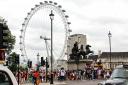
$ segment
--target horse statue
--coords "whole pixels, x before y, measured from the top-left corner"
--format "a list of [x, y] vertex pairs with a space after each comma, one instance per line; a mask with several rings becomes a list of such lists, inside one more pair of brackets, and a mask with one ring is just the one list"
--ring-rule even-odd
[[85, 47], [86, 51], [84, 51], [84, 47], [85, 46], [81, 45], [79, 50], [78, 48], [78, 42], [76, 42], [75, 41], [74, 46], [72, 49], [72, 53], [69, 55], [71, 60], [75, 60], [73, 59], [77, 60], [82, 59], [87, 59], [87, 55], [91, 53], [92, 53], [94, 52], [90, 50], [91, 45], [90, 47], [90, 45], [86, 45]]
[[78, 46], [78, 42], [75, 42], [74, 47], [72, 48], [72, 52], [69, 56], [71, 57], [69, 58], [73, 60], [74, 58], [75, 60], [76, 55], [77, 57], [79, 52]]

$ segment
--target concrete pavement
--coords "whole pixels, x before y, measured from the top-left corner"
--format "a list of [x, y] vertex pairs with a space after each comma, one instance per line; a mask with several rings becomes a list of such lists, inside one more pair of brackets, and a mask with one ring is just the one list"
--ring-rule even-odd
[[[67, 85], [67, 83], [65, 82], [61, 82], [57, 81], [59, 82], [54, 82], [54, 84], [46, 83], [41, 83], [38, 85]], [[28, 84], [21, 84], [24, 85], [35, 85], [31, 83], [26, 83]]]
[[[54, 81], [54, 84], [51, 85], [97, 85], [99, 81], [100, 82], [105, 80], [73, 80], [71, 81], [66, 81], [62, 82], [58, 81]], [[42, 82], [44, 83], [40, 83], [40, 85], [50, 85], [49, 81], [48, 83]], [[35, 85], [31, 83], [26, 83], [28, 84], [21, 84], [24, 85]]]

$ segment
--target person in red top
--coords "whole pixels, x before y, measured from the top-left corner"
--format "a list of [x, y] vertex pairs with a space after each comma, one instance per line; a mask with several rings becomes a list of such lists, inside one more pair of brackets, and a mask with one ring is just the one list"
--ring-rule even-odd
[[34, 79], [34, 85], [39, 85], [38, 78], [39, 80], [39, 73], [40, 72], [36, 71], [33, 73]]

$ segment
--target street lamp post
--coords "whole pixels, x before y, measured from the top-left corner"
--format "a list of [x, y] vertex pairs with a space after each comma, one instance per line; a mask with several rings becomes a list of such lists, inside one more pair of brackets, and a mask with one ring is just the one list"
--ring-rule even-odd
[[54, 15], [52, 10], [51, 9], [51, 14], [49, 14], [51, 22], [51, 79], [50, 84], [53, 84], [53, 70], [52, 66], [53, 56], [53, 23]]
[[109, 31], [108, 35], [109, 39], [109, 43], [110, 51], [110, 70], [111, 68], [111, 39], [112, 35], [110, 31]]
[[37, 64], [39, 64], [39, 56], [40, 56], [38, 52], [37, 54]]
[[39, 70], [39, 56], [40, 56], [38, 52], [37, 54], [37, 70]]

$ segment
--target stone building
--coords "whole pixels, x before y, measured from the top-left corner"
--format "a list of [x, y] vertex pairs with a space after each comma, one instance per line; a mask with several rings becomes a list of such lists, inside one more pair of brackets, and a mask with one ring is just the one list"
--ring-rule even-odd
[[102, 60], [101, 61], [103, 65], [103, 68], [108, 69], [110, 69], [110, 62], [111, 64], [111, 68], [114, 68], [118, 65], [124, 64], [128, 64], [128, 52], [111, 52], [111, 58], [110, 56], [110, 52], [102, 52], [99, 57], [98, 60]]

